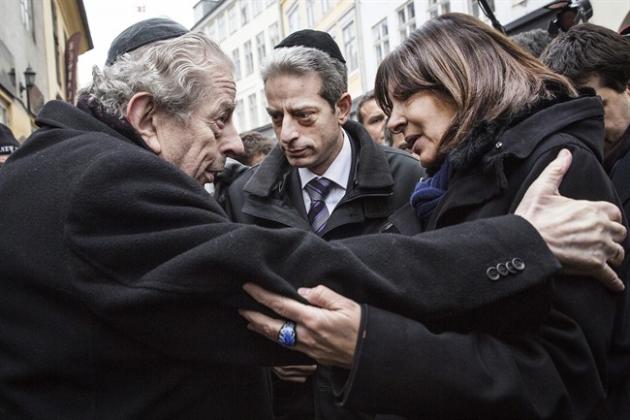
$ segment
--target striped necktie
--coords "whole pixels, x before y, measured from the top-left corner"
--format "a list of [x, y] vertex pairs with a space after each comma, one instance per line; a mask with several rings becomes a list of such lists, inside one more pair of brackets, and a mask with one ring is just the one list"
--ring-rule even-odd
[[323, 177], [321, 178], [315, 178], [305, 185], [305, 188], [311, 200], [310, 207], [308, 214], [308, 219], [314, 232], [319, 235], [324, 231], [329, 214], [325, 201], [325, 200], [329, 193], [333, 182]]

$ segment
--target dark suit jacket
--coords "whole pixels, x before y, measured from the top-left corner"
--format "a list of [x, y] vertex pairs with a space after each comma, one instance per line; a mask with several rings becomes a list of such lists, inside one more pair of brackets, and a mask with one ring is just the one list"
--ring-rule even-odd
[[[370, 306], [363, 313], [363, 340], [359, 343], [355, 365], [343, 391], [344, 405], [363, 410], [383, 412], [388, 410], [417, 419], [598, 419], [627, 418], [629, 395], [623, 394], [629, 375], [628, 293], [612, 294], [592, 280], [575, 276], [556, 276], [553, 283], [552, 308], [538, 327], [505, 320], [504, 314], [532, 303], [530, 299], [496, 304], [443, 321], [418, 323]], [[451, 155], [451, 170], [448, 189], [425, 227], [429, 230], [513, 212], [528, 187], [563, 147], [572, 150], [573, 163], [560, 188], [561, 194], [578, 199], [605, 200], [618, 204], [613, 187], [601, 165], [601, 140], [603, 136], [603, 110], [597, 98], [581, 98], [551, 105], [515, 124], [474, 131], [475, 137], [464, 140], [468, 146]], [[487, 273], [499, 282], [514, 276], [515, 266], [497, 259], [496, 268]], [[393, 217], [393, 224], [410, 229], [402, 210]]]
[[[309, 362], [304, 358], [248, 331], [236, 307], [256, 307], [240, 292], [243, 282], [254, 281], [269, 289], [299, 299], [294, 287], [323, 283], [359, 301], [369, 302], [414, 318], [477, 307], [498, 296], [509, 296], [537, 285], [560, 267], [533, 228], [519, 217], [505, 217], [410, 238], [391, 234], [330, 242], [298, 229], [268, 229], [229, 222], [223, 210], [192, 178], [150, 152], [133, 132], [123, 135], [84, 112], [60, 101], [46, 103], [37, 120], [41, 126], [0, 170], [0, 260], [3, 264], [0, 285], [0, 418], [77, 419], [241, 419], [270, 417], [270, 396], [259, 366]], [[528, 262], [528, 268], [517, 281], [491, 282], [485, 278], [486, 266], [497, 258], [515, 255]], [[445, 261], [457, 260], [466, 276], [448, 271]], [[387, 251], [397, 249], [398, 264]]]

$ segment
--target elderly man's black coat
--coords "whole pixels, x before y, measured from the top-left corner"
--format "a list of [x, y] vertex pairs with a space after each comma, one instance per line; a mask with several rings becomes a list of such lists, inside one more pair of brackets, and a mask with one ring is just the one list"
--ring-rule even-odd
[[[274, 230], [229, 222], [221, 208], [192, 178], [147, 150], [133, 133], [121, 134], [85, 112], [55, 100], [46, 105], [37, 119], [41, 127], [0, 171], [0, 262], [0, 419], [30, 418], [47, 419], [264, 419], [270, 416], [269, 394], [259, 366], [307, 362], [302, 357], [248, 331], [235, 308], [253, 306], [240, 290], [247, 280], [300, 300], [294, 286], [324, 283], [346, 295], [416, 319], [459, 313], [531, 289], [560, 268], [534, 229], [520, 217], [504, 217], [409, 238], [391, 234], [328, 242], [299, 229]], [[489, 281], [485, 273], [489, 266], [516, 256], [528, 263], [526, 271], [502, 282]]]
[[[379, 412], [393, 412], [416, 419], [627, 419], [630, 396], [627, 391], [630, 378], [630, 327], [627, 316], [630, 312], [628, 292], [614, 295], [590, 280], [574, 276], [559, 276], [554, 281], [552, 309], [538, 329], [516, 329], [512, 323], [502, 324], [497, 311], [481, 311], [477, 317], [466, 316], [447, 324], [426, 322], [421, 324], [370, 306], [363, 311], [363, 339], [359, 344], [354, 366], [344, 392], [344, 405], [357, 409]], [[412, 223], [416, 219], [411, 207], [392, 216], [393, 225], [407, 232], [429, 230], [513, 212], [528, 187], [563, 147], [572, 151], [573, 163], [560, 188], [561, 194], [578, 199], [604, 200], [619, 204], [613, 187], [600, 163], [603, 134], [603, 110], [599, 99], [590, 97], [553, 104], [546, 103], [508, 122], [480, 125], [452, 156], [448, 189], [425, 227]], [[480, 320], [494, 318], [498, 322], [496, 331], [486, 334], [480, 331]], [[513, 268], [497, 265], [497, 272]]]

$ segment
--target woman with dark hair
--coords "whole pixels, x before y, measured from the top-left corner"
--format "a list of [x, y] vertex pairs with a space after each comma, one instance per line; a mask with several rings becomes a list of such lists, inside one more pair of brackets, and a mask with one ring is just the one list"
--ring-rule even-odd
[[[330, 312], [319, 312], [296, 302], [280, 299], [254, 286], [246, 286], [253, 297], [300, 325], [318, 321], [319, 329], [298, 328], [299, 350], [351, 370], [339, 391], [342, 403], [350, 408], [375, 413], [391, 413], [418, 418], [441, 419], [609, 419], [629, 414], [616, 411], [618, 394], [616, 386], [627, 377], [630, 364], [628, 321], [621, 316], [629, 310], [627, 294], [613, 295], [576, 273], [551, 278], [551, 291], [546, 295], [549, 311], [526, 319], [513, 320], [504, 314], [535, 303], [532, 296], [524, 296], [461, 315], [440, 314], [421, 323], [374, 308], [359, 305], [324, 288], [301, 291], [309, 302]], [[388, 128], [402, 134], [431, 177], [419, 182], [411, 198], [411, 206], [400, 210], [390, 220], [399, 231], [409, 234], [513, 212], [531, 183], [563, 148], [571, 151], [573, 162], [560, 188], [563, 195], [578, 199], [619, 201], [602, 166], [603, 108], [597, 97], [579, 97], [567, 79], [555, 74], [503, 35], [468, 15], [447, 14], [427, 22], [384, 60], [378, 70], [375, 89], [377, 101], [389, 117]], [[509, 261], [499, 261], [486, 272], [489, 281], [500, 282], [524, 269], [524, 263], [516, 258]], [[262, 316], [246, 312], [251, 328], [271, 337], [278, 327]], [[444, 261], [444, 269], [457, 270], [457, 261]], [[333, 313], [353, 314], [344, 321]]]

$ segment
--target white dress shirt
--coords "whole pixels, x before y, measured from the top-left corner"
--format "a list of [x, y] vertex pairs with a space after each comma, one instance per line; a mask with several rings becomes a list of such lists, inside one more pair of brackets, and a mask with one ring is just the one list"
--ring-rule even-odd
[[[342, 129], [343, 140], [343, 144], [339, 153], [329, 167], [322, 176], [332, 181], [330, 191], [324, 202], [330, 215], [346, 193], [352, 162], [352, 149], [347, 134]], [[301, 183], [302, 190], [302, 194], [306, 212], [310, 209], [311, 200], [309, 195], [305, 188], [306, 184], [315, 178], [319, 178], [321, 176], [314, 173], [307, 168], [298, 168], [298, 172]]]

